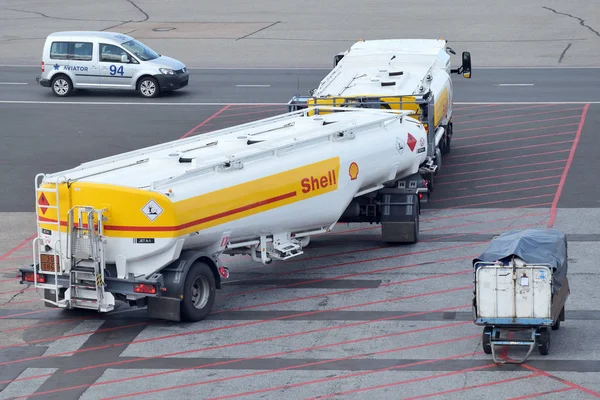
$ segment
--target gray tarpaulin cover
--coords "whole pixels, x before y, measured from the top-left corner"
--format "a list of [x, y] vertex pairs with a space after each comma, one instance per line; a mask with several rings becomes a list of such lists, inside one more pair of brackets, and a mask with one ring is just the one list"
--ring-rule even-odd
[[567, 239], [565, 234], [557, 230], [551, 229], [529, 229], [523, 230], [506, 232], [492, 240], [485, 251], [478, 257], [473, 260], [474, 268], [476, 262], [489, 262], [502, 261], [506, 266], [512, 256], [516, 256], [522, 259], [525, 263], [532, 264], [550, 264], [553, 268], [553, 292], [557, 293], [567, 275], [568, 265]]

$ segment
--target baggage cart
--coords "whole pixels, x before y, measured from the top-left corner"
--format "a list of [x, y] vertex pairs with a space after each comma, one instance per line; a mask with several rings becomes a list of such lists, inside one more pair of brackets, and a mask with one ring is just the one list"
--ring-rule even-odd
[[[550, 348], [550, 331], [559, 329], [561, 322], [565, 320], [565, 303], [570, 293], [567, 276], [568, 264], [567, 240], [565, 233], [552, 229], [528, 229], [505, 233], [492, 239], [486, 250], [478, 257], [473, 260], [474, 276], [473, 318], [476, 325], [484, 327], [482, 337], [482, 346], [485, 354], [491, 354], [495, 363], [524, 363], [536, 346], [541, 355], [548, 355]], [[501, 360], [497, 354], [497, 346], [529, 346], [526, 355], [520, 359], [508, 358]]]

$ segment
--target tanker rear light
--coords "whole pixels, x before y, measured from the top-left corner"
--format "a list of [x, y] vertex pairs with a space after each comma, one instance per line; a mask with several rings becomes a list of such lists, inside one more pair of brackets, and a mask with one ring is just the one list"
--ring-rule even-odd
[[[34, 272], [27, 272], [23, 275], [24, 281], [29, 282], [35, 282]], [[40, 283], [44, 283], [46, 282], [46, 278], [44, 274], [37, 274], [37, 282]]]
[[226, 279], [230, 277], [229, 271], [227, 267], [222, 266], [218, 268], [218, 271], [222, 278]]
[[149, 284], [138, 284], [134, 285], [134, 292], [136, 293], [155, 294], [157, 293], [156, 286]]

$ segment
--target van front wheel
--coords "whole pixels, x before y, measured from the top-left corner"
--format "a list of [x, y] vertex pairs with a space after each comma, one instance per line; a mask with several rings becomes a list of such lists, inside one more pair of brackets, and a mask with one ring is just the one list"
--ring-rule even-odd
[[139, 82], [138, 89], [142, 97], [148, 98], [152, 98], [158, 96], [160, 90], [158, 82], [152, 77], [143, 77]]
[[53, 78], [51, 84], [52, 92], [57, 96], [62, 97], [66, 97], [71, 93], [73, 89], [72, 84], [69, 78], [63, 75], [60, 75]]

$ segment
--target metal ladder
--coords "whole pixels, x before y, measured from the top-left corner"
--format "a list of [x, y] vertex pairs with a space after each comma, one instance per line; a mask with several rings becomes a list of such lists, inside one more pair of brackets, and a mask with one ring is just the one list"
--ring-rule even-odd
[[[69, 210], [68, 216], [67, 251], [68, 257], [71, 261], [68, 297], [71, 304], [79, 308], [84, 308], [107, 312], [114, 309], [114, 299], [111, 293], [105, 292], [104, 272], [105, 266], [103, 228], [104, 217], [102, 210], [98, 210], [88, 206], [75, 206]], [[75, 217], [77, 217], [77, 224], [75, 224]]]
[[[62, 176], [56, 180], [54, 188], [40, 188], [43, 179], [46, 175], [42, 173], [36, 175], [35, 179], [36, 215], [37, 237], [32, 241], [34, 266], [34, 288], [50, 289], [55, 291], [55, 300], [53, 301], [44, 297], [44, 302], [59, 306], [59, 297], [58, 276], [61, 274], [64, 267], [61, 263], [61, 258], [62, 252], [60, 236], [61, 228], [61, 221], [59, 195], [59, 187]], [[42, 235], [43, 233], [40, 224], [55, 226], [55, 231], [58, 237], [53, 243], [47, 244], [51, 251], [46, 250], [44, 256], [49, 256], [53, 258], [54, 272], [54, 284], [38, 283], [38, 267], [41, 271], [42, 265], [42, 253], [39, 246], [44, 245]], [[40, 221], [40, 208], [51, 209], [56, 210], [56, 220], [47, 219]], [[48, 194], [53, 194], [54, 200], [53, 206], [48, 198]], [[40, 204], [44, 199], [46, 204]]]

